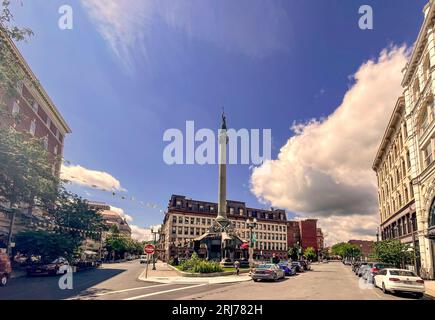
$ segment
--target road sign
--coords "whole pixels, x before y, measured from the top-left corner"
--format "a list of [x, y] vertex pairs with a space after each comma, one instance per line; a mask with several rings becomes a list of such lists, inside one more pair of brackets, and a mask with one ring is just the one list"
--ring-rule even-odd
[[155, 249], [154, 245], [150, 244], [146, 245], [144, 248], [144, 252], [148, 254], [153, 254], [155, 250]]

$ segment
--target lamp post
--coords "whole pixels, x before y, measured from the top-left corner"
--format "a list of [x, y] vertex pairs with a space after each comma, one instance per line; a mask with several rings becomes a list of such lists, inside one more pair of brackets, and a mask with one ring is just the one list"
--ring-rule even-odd
[[[160, 227], [156, 228], [152, 227], [151, 230], [152, 235], [153, 233], [153, 243], [155, 247], [156, 245], [156, 237], [159, 232], [160, 234]], [[153, 265], [152, 270], [156, 270], [155, 264], [155, 260], [156, 252], [155, 249], [152, 257], [153, 261]]]
[[248, 260], [251, 267], [252, 266], [254, 265], [253, 255], [254, 247], [253, 230], [257, 225], [257, 220], [255, 217], [253, 220], [247, 219], [246, 221], [246, 225], [250, 232], [250, 234], [249, 241], [250, 239], [249, 248], [249, 256]]

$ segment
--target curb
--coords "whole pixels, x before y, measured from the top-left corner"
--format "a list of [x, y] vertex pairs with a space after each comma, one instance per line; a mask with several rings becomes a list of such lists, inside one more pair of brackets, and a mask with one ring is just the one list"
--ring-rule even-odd
[[242, 276], [235, 278], [230, 279], [226, 276], [210, 277], [211, 276], [205, 277], [185, 277], [181, 276], [175, 277], [151, 277], [145, 278], [145, 269], [138, 278], [139, 281], [148, 282], [167, 284], [196, 284], [200, 283], [215, 284], [219, 284], [243, 282], [252, 281], [251, 277], [247, 276]]
[[[203, 273], [205, 274], [197, 273], [191, 273], [182, 271], [171, 265], [167, 264], [167, 266], [173, 270], [183, 277], [194, 278], [208, 278], [215, 277], [230, 276], [234, 276], [235, 274], [231, 272], [227, 272], [207, 273]], [[240, 270], [240, 274], [247, 273], [251, 270]]]

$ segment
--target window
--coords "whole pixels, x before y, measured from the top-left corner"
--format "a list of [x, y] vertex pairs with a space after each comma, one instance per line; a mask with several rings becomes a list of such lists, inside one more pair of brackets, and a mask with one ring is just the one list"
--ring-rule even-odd
[[184, 224], [189, 224], [189, 219], [190, 218], [186, 217], [184, 219]]
[[435, 227], [435, 200], [433, 200], [430, 210], [429, 214], [430, 218], [430, 228]]
[[232, 214], [234, 214], [234, 208], [230, 207], [229, 209], [229, 213]]
[[173, 224], [176, 224], [177, 222], [177, 216], [174, 215], [172, 219]]
[[30, 128], [29, 133], [33, 136], [35, 135], [36, 127], [36, 120], [32, 120], [30, 126]]
[[202, 221], [202, 225], [206, 225], [206, 219], [204, 218], [203, 217], [201, 223]]
[[13, 105], [12, 113], [13, 117], [15, 117], [19, 114], [20, 110], [19, 101], [15, 101]]
[[211, 219], [207, 219], [207, 225], [211, 225]]
[[172, 227], [172, 234], [176, 234], [176, 227]]
[[183, 222], [183, 218], [181, 215], [178, 220], [180, 221], [178, 221], [181, 225]]
[[35, 100], [32, 105], [32, 108], [35, 113], [37, 113], [39, 108], [39, 106], [37, 102]]
[[48, 151], [48, 136], [45, 136], [43, 139], [43, 145], [46, 151], [47, 149]]
[[423, 151], [424, 162], [424, 166], [425, 168], [427, 167], [433, 162], [434, 158], [432, 146], [430, 141], [424, 148]]
[[182, 233], [183, 228], [182, 227], [178, 227], [178, 234], [181, 235]]
[[58, 153], [58, 145], [55, 145], [54, 150], [54, 154], [57, 155]]
[[178, 200], [176, 202], [176, 207], [181, 207], [181, 202], [182, 201]]
[[188, 227], [184, 227], [184, 235], [188, 235], [189, 233], [189, 228]]
[[22, 95], [24, 84], [23, 86], [23, 82], [19, 81], [17, 84], [17, 91], [18, 91], [20, 95]]
[[51, 125], [51, 120], [47, 115], [46, 124], [49, 129]]
[[191, 225], [195, 224], [195, 218], [191, 217], [190, 220], [190, 224], [193, 224]]
[[213, 212], [214, 212], [214, 206], [210, 206], [210, 211]]
[[239, 213], [242, 217], [243, 216], [244, 212], [243, 208], [239, 208]]

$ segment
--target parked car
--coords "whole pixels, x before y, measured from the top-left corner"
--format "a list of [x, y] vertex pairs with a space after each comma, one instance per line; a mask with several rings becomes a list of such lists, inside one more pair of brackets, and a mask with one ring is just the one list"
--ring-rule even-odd
[[63, 257], [58, 257], [58, 258], [54, 260], [50, 263], [41, 263], [30, 265], [27, 269], [27, 275], [29, 276], [44, 275], [55, 275], [60, 274], [60, 268], [65, 265], [69, 265], [69, 262]]
[[140, 258], [140, 264], [147, 263], [148, 263], [147, 256], [145, 255], [141, 255]]
[[296, 272], [300, 273], [304, 272], [305, 269], [304, 268], [301, 262], [299, 261], [292, 261], [291, 264], [293, 266], [296, 268]]
[[309, 263], [310, 262], [308, 262], [304, 260], [299, 260], [299, 261], [303, 267], [305, 271], [307, 271], [311, 269], [311, 267]]
[[395, 266], [388, 264], [376, 262], [372, 264], [371, 268], [370, 268], [365, 271], [365, 275], [362, 277], [369, 283], [374, 283], [374, 277], [380, 270], [388, 268], [395, 268]]
[[371, 263], [367, 263], [362, 265], [361, 265], [358, 269], [356, 274], [360, 277], [364, 277], [365, 274], [367, 270], [371, 268], [373, 264]]
[[9, 254], [0, 252], [0, 286], [6, 286], [12, 272], [11, 263], [8, 255]]
[[251, 272], [251, 276], [254, 282], [258, 281], [259, 280], [270, 280], [277, 281], [277, 280], [285, 278], [285, 272], [276, 264], [263, 264], [256, 266], [252, 273]]
[[405, 269], [400, 269], [386, 268], [379, 271], [374, 277], [374, 286], [380, 288], [385, 293], [392, 292], [390, 293], [401, 292], [409, 292], [413, 293], [418, 297], [423, 297], [425, 290], [424, 280], [419, 277], [413, 272]]
[[324, 259], [323, 258], [322, 263], [328, 263], [330, 262], [326, 259]]
[[291, 276], [296, 274], [296, 267], [291, 264], [290, 264], [286, 262], [283, 262], [278, 264], [281, 269], [284, 270], [286, 276]]
[[352, 269], [356, 275], [358, 275], [359, 269], [363, 266], [367, 265], [367, 262], [359, 262], [355, 263], [352, 267]]

